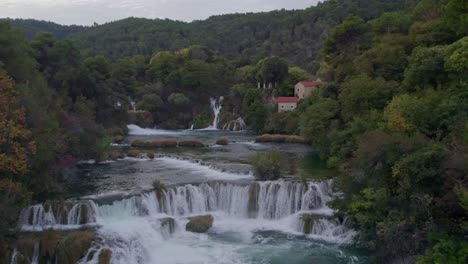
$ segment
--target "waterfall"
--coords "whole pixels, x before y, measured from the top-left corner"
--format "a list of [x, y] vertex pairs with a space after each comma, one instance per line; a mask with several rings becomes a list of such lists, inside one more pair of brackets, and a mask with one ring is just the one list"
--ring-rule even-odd
[[[96, 264], [103, 249], [112, 252], [112, 263], [186, 263], [188, 256], [195, 259], [197, 263], [225, 263], [216, 261], [220, 257], [215, 252], [232, 252], [229, 244], [217, 244], [216, 251], [205, 251], [198, 247], [193, 247], [193, 243], [199, 243], [199, 237], [187, 232], [184, 227], [188, 221], [187, 216], [210, 214], [215, 218], [213, 229], [217, 232], [235, 232], [252, 234], [259, 230], [275, 230], [287, 233], [300, 234], [316, 239], [339, 243], [347, 243], [351, 242], [355, 232], [333, 217], [333, 211], [325, 205], [330, 199], [332, 181], [318, 182], [298, 182], [279, 180], [277, 181], [241, 183], [219, 182], [210, 182], [198, 184], [188, 184], [177, 186], [167, 186], [165, 190], [150, 191], [111, 202], [107, 200], [102, 205], [99, 200], [68, 202], [56, 205], [35, 205], [24, 209], [19, 220], [22, 225], [29, 226], [31, 230], [42, 230], [46, 228], [54, 228], [53, 224], [76, 228], [94, 223], [97, 227], [96, 231], [99, 241], [89, 249], [87, 254], [79, 263]], [[310, 225], [308, 232], [304, 232], [306, 225], [303, 218], [305, 214], [314, 216], [314, 223]], [[184, 252], [184, 254], [167, 254], [167, 252]]]
[[221, 104], [224, 98], [225, 97], [221, 96], [218, 99], [214, 98], [210, 98], [210, 103], [212, 111], [213, 111], [214, 117], [212, 124], [212, 125], [207, 128], [209, 129], [217, 129], [218, 127], [219, 118], [219, 114], [222, 108], [222, 106]]
[[34, 245], [33, 253], [31, 258], [31, 262], [29, 263], [34, 264], [38, 264], [39, 262], [39, 242], [36, 242]]
[[19, 218], [19, 225], [23, 231], [41, 231], [49, 228], [66, 229], [85, 224], [94, 223], [95, 221], [95, 204], [91, 201], [82, 201], [74, 204], [70, 202], [55, 204], [48, 203], [35, 205], [23, 209]]
[[21, 213], [19, 223], [24, 230], [39, 230], [55, 227], [62, 228], [68, 225], [70, 227], [96, 223], [100, 219], [112, 220], [124, 218], [130, 216], [151, 216], [162, 214], [178, 217], [203, 214], [219, 211], [235, 217], [244, 218], [279, 219], [303, 211], [308, 211], [325, 207], [325, 203], [329, 200], [329, 188], [327, 182], [305, 184], [300, 182], [281, 181], [255, 182], [246, 185], [240, 184], [216, 182], [204, 183], [197, 185], [190, 184], [179, 186], [170, 187], [159, 193], [154, 191], [113, 202], [112, 204], [100, 205], [92, 201], [81, 201], [75, 204], [67, 203], [60, 206], [42, 205], [34, 205], [24, 209]]
[[18, 253], [17, 249], [15, 247], [14, 249], [11, 257], [10, 264], [16, 264], [16, 260]]
[[132, 110], [134, 111], [138, 110], [136, 108], [136, 102], [134, 101], [133, 100], [129, 95], [128, 97]]
[[198, 185], [186, 185], [169, 188], [160, 194], [152, 192], [115, 202], [111, 205], [97, 206], [97, 217], [103, 219], [117, 219], [127, 216], [139, 216], [163, 214], [174, 216], [181, 216], [205, 214], [211, 212], [220, 211], [236, 217], [245, 218], [279, 219], [301, 211], [307, 211], [323, 207], [328, 198], [322, 192], [320, 184], [310, 183], [306, 185], [298, 182], [275, 181], [273, 182], [258, 182], [247, 185], [242, 185], [227, 183], [205, 183]]
[[223, 126], [223, 130], [230, 130], [235, 131], [240, 130], [244, 130], [246, 129], [246, 125], [242, 117], [237, 118], [228, 122]]

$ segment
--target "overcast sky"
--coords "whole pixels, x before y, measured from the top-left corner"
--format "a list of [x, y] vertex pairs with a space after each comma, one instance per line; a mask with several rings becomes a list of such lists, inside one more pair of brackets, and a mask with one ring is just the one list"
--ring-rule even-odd
[[136, 17], [157, 18], [168, 18], [176, 20], [190, 21], [200, 19], [204, 19], [212, 15], [232, 13], [238, 13], [268, 11], [285, 8], [286, 9], [302, 9], [316, 4], [320, 0], [0, 0], [0, 17], [21, 18], [31, 18], [56, 22], [56, 23], [68, 25], [72, 24], [85, 25], [89, 25], [95, 22], [100, 24], [132, 16]]

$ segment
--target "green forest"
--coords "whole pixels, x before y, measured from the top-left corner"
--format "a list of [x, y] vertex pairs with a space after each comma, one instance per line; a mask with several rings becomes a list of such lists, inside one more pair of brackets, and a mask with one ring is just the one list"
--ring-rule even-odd
[[[389, 1], [385, 0], [330, 0], [304, 10], [225, 15], [188, 23], [179, 21], [132, 18], [89, 27], [59, 25], [45, 21], [0, 19], [0, 208], [0, 245], [14, 238], [17, 216], [23, 207], [34, 202], [68, 197], [62, 184], [79, 160], [106, 160], [109, 156], [109, 147], [114, 138], [126, 135], [128, 119], [141, 126], [172, 129], [203, 128], [210, 125], [212, 118], [208, 98], [224, 96], [221, 124], [242, 116], [250, 130], [260, 133], [300, 135], [319, 151], [320, 158], [333, 173], [337, 196], [329, 204], [359, 232], [355, 244], [371, 252], [373, 263], [384, 263], [403, 257], [415, 257], [416, 263], [468, 263], [468, 255], [468, 94], [468, 5], [462, 0]], [[292, 96], [294, 85], [299, 81], [318, 78], [324, 81], [309, 97], [299, 102], [296, 111], [279, 113], [266, 100], [273, 96]], [[136, 102], [137, 111], [129, 112], [132, 100]], [[257, 89], [267, 83], [273, 88]]]

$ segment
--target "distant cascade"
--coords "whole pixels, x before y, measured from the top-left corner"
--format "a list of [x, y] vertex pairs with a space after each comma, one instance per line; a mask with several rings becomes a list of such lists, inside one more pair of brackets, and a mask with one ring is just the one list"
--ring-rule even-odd
[[36, 242], [34, 245], [33, 253], [31, 258], [31, 262], [29, 263], [34, 264], [38, 264], [39, 262], [39, 242]]
[[246, 125], [242, 117], [239, 117], [238, 119], [232, 120], [228, 122], [223, 126], [223, 130], [228, 130], [235, 131], [244, 130], [246, 129]]
[[129, 102], [133, 111], [134, 111], [138, 110], [136, 108], [136, 102], [134, 101], [133, 100], [130, 96], [128, 96]]
[[61, 226], [74, 225], [76, 226], [95, 222], [95, 204], [91, 201], [84, 201], [76, 203], [66, 202], [58, 204], [53, 204], [49, 203], [34, 205], [23, 209], [19, 218], [19, 224], [23, 230], [41, 230], [45, 228], [61, 225]]
[[214, 117], [212, 124], [207, 128], [212, 129], [216, 129], [218, 128], [219, 118], [219, 114], [222, 108], [222, 106], [221, 104], [224, 98], [225, 97], [221, 96], [217, 98], [210, 98], [210, 103], [212, 111], [213, 111]]
[[11, 257], [10, 264], [14, 264], [16, 263], [16, 259], [18, 254], [18, 252], [16, 248], [14, 248], [13, 252]]

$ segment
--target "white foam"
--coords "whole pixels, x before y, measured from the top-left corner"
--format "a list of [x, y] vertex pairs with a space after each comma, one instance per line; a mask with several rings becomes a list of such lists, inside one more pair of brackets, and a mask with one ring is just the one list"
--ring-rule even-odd
[[126, 126], [129, 130], [128, 134], [131, 135], [173, 135], [182, 134], [186, 132], [182, 130], [171, 130], [157, 129], [143, 128], [133, 124], [130, 124]]
[[210, 179], [217, 180], [233, 180], [252, 179], [254, 178], [253, 174], [240, 174], [227, 172], [223, 172], [215, 169], [209, 166], [205, 166], [198, 163], [186, 160], [182, 160], [174, 158], [164, 157], [159, 158], [155, 158], [154, 160], [159, 161], [174, 167], [186, 169], [188, 174], [193, 174], [202, 175]]

